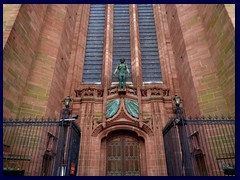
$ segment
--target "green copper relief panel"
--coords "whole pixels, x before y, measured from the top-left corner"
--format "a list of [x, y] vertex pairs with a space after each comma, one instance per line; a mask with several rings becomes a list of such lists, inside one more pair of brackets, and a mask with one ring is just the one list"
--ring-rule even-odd
[[139, 116], [139, 103], [137, 101], [131, 100], [126, 98], [124, 102], [125, 102], [125, 106], [129, 114], [136, 118], [140, 117]]
[[111, 101], [107, 102], [106, 107], [106, 118], [110, 118], [114, 116], [117, 112], [119, 109], [120, 103], [120, 99], [118, 99]]

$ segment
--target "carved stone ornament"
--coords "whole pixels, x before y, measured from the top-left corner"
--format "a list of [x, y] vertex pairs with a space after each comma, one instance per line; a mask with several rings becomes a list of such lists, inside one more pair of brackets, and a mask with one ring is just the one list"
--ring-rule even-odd
[[125, 98], [127, 99], [124, 99], [125, 108], [126, 108], [128, 113], [132, 116], [136, 118], [139, 118], [139, 103], [136, 101], [132, 100]]
[[90, 96], [95, 97], [103, 97], [103, 89], [99, 89], [92, 87], [86, 87], [88, 88], [84, 88], [79, 90], [75, 90], [76, 96], [77, 97], [82, 97], [86, 96], [85, 97], [87, 96], [90, 97], [88, 96], [92, 97]]
[[168, 88], [156, 87], [147, 87], [149, 88], [145, 88], [141, 90], [141, 93], [142, 97], [157, 96], [163, 96], [161, 97], [169, 96], [169, 90]]
[[117, 99], [107, 102], [106, 107], [106, 117], [107, 119], [112, 117], [118, 112], [120, 105], [120, 99]]

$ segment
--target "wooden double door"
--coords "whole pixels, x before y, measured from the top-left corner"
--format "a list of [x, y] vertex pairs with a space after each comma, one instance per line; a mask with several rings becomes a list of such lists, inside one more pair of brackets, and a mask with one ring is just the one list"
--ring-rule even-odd
[[119, 135], [108, 139], [107, 143], [106, 160], [107, 164], [106, 171], [106, 175], [109, 176], [140, 176], [140, 158], [139, 143], [138, 139], [132, 136], [128, 135]]

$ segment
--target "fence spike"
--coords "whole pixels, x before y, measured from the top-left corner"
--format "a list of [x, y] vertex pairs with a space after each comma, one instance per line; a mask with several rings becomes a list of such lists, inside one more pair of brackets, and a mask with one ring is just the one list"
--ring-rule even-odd
[[38, 120], [37, 115], [34, 119], [34, 122], [37, 122]]
[[225, 120], [225, 117], [222, 113], [221, 115], [221, 119]]
[[229, 114], [227, 117], [228, 120], [232, 120], [232, 116]]
[[205, 116], [203, 114], [202, 119], [203, 120], [205, 120]]
[[195, 116], [195, 119], [198, 120], [199, 120], [199, 118], [196, 114]]
[[212, 118], [211, 114], [210, 116], [209, 114], [208, 119], [211, 120]]

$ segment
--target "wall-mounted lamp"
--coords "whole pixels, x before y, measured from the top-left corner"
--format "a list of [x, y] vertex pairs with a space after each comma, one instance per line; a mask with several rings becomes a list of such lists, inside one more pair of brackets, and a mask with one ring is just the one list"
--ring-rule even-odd
[[181, 98], [179, 96], [175, 95], [176, 96], [172, 99], [175, 101], [175, 104], [178, 108], [179, 107], [181, 102]]
[[64, 99], [64, 104], [66, 108], [69, 108], [70, 104], [71, 100], [72, 101], [70, 97], [71, 96], [66, 96], [68, 97]]

